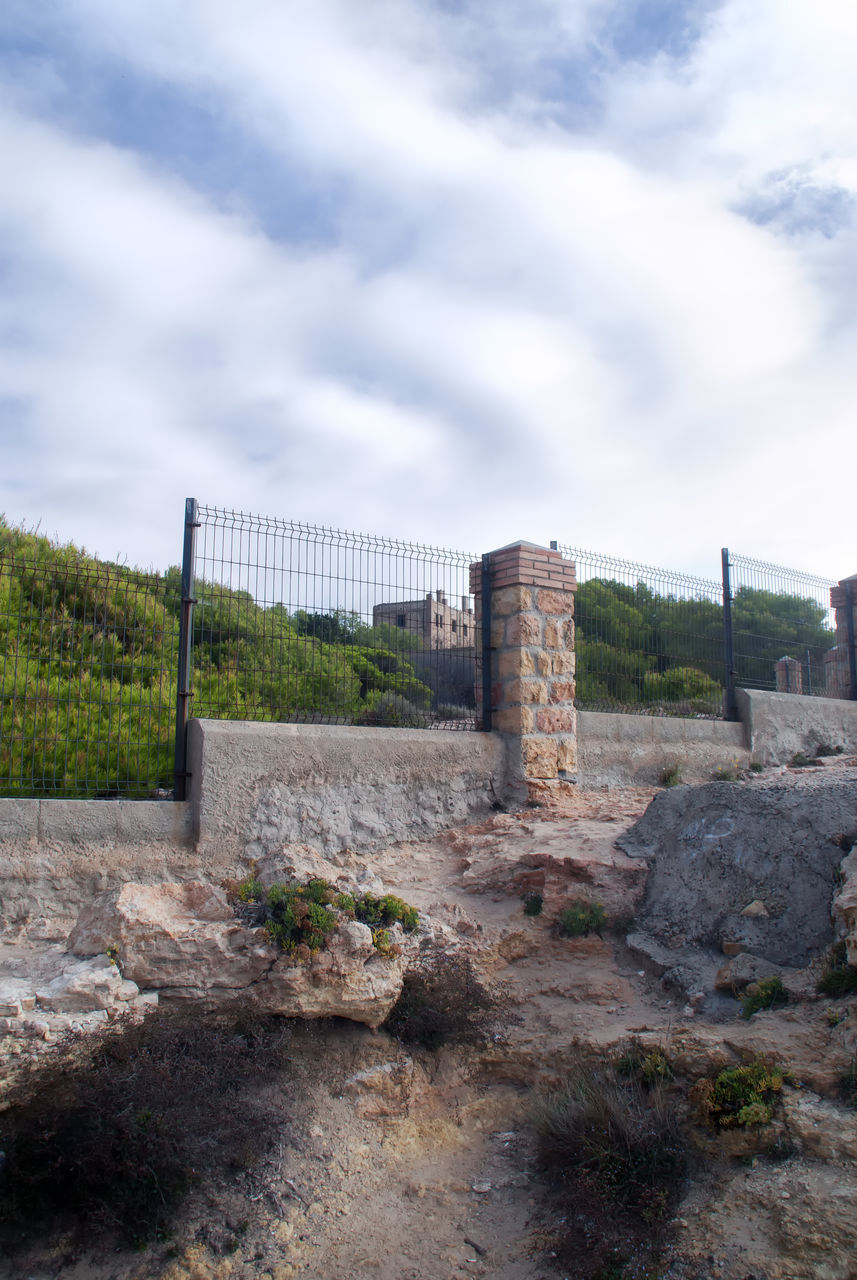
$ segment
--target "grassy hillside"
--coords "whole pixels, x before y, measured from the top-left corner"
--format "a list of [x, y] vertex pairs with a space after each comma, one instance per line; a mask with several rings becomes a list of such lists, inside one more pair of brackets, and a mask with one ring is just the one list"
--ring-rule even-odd
[[[162, 575], [95, 560], [71, 543], [63, 546], [0, 522], [0, 792], [19, 795], [148, 794], [171, 784], [180, 606], [180, 570], [172, 568]], [[388, 628], [370, 629], [348, 615], [331, 615], [339, 630], [327, 640], [316, 616], [289, 612], [281, 605], [259, 607], [248, 593], [197, 580], [195, 591], [191, 710], [193, 715], [248, 720], [323, 719], [410, 724], [430, 710], [431, 689], [418, 679], [401, 636], [393, 648]]]

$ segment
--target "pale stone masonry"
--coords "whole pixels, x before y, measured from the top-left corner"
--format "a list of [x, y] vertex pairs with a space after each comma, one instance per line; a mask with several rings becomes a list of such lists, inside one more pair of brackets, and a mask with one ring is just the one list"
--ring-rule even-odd
[[[575, 777], [577, 770], [574, 631], [574, 594], [577, 585], [575, 565], [555, 551], [520, 541], [490, 553], [491, 611], [491, 729], [503, 737], [506, 749], [507, 773], [512, 788], [535, 799], [540, 791], [557, 788]], [[473, 564], [470, 570], [471, 591], [475, 598], [477, 653], [482, 658], [482, 564]], [[477, 708], [482, 715], [482, 686], [477, 682]]]

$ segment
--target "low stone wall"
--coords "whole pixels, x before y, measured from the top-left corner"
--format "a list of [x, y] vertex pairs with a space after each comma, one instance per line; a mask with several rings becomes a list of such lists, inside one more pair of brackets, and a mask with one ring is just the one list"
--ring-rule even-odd
[[739, 715], [745, 727], [752, 758], [766, 765], [788, 762], [797, 751], [813, 756], [820, 747], [839, 747], [850, 753], [857, 752], [857, 701], [742, 689], [736, 690]]
[[579, 710], [577, 714], [579, 781], [582, 785], [658, 784], [667, 770], [678, 767], [684, 782], [710, 781], [719, 767], [746, 767], [750, 758], [743, 724], [720, 721], [599, 712]]
[[306, 844], [327, 855], [346, 847], [366, 849], [405, 839], [422, 839], [490, 810], [492, 784], [499, 795], [503, 791], [504, 750], [498, 735], [470, 732], [255, 723], [196, 720], [189, 725], [189, 763], [197, 849], [201, 858], [245, 863], [287, 844]]

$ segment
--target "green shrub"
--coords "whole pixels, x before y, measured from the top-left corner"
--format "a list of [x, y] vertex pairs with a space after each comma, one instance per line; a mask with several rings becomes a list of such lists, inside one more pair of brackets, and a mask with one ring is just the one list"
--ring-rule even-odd
[[716, 1127], [725, 1128], [764, 1124], [772, 1120], [774, 1105], [782, 1089], [783, 1073], [779, 1068], [770, 1066], [760, 1059], [740, 1066], [722, 1069], [715, 1078], [706, 1077], [696, 1083], [691, 1091], [690, 1096], [700, 1119]]
[[622, 1077], [638, 1080], [646, 1088], [651, 1088], [672, 1079], [673, 1073], [667, 1057], [660, 1049], [647, 1050], [634, 1041], [615, 1061], [616, 1072]]
[[792, 767], [800, 768], [817, 766], [819, 762], [816, 758], [808, 755], [802, 751], [798, 751], [794, 753], [789, 762]]
[[848, 963], [845, 941], [839, 940], [830, 950], [825, 971], [817, 983], [817, 992], [836, 998], [857, 994], [857, 969]]
[[140, 1023], [124, 1017], [98, 1031], [71, 1036], [48, 1055], [29, 1062], [7, 1089], [0, 1118], [0, 1148], [6, 1153], [0, 1174], [0, 1252], [5, 1256], [55, 1233], [87, 1245], [103, 1240], [134, 1245], [166, 1236], [189, 1190], [198, 1181], [248, 1167], [267, 1152], [267, 1132], [273, 1132], [273, 1117], [267, 1114], [259, 1083], [277, 1078], [288, 1066], [288, 1034], [275, 1019], [252, 1020], [239, 1013], [206, 1018], [194, 1007], [155, 1011]]
[[602, 904], [597, 902], [591, 903], [579, 898], [560, 911], [555, 924], [556, 933], [561, 937], [567, 938], [587, 936], [594, 931], [599, 937], [606, 922], [606, 913]]
[[741, 1014], [744, 1019], [748, 1020], [758, 1011], [780, 1007], [788, 1002], [788, 995], [781, 980], [777, 975], [748, 984], [739, 998], [741, 1005]]
[[681, 784], [682, 780], [682, 773], [681, 766], [677, 763], [665, 767], [661, 775], [660, 785], [666, 788], [670, 788]]
[[263, 928], [271, 942], [300, 962], [310, 960], [313, 954], [324, 947], [342, 919], [355, 919], [371, 927], [376, 948], [386, 955], [394, 953], [387, 929], [398, 921], [405, 932], [413, 932], [419, 927], [419, 915], [416, 909], [391, 893], [380, 897], [370, 894], [356, 896], [349, 893], [338, 893], [323, 879], [312, 879], [304, 885], [273, 884], [267, 891], [258, 880], [250, 878], [236, 885], [226, 882], [236, 912], [247, 924]]
[[384, 1030], [404, 1042], [435, 1050], [446, 1044], [479, 1045], [489, 1039], [499, 1016], [500, 1003], [485, 987], [476, 974], [471, 960], [464, 952], [457, 952], [447, 955], [432, 949], [421, 955], [407, 970], [400, 995], [383, 1026]]
[[524, 914], [531, 917], [537, 916], [541, 914], [543, 907], [543, 895], [535, 891], [530, 891], [522, 898]]

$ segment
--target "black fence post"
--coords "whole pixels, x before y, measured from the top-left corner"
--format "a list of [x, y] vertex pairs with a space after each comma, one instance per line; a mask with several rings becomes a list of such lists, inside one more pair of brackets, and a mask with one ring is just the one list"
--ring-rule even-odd
[[849, 700], [857, 700], [857, 650], [855, 638], [853, 582], [846, 580], [843, 584], [845, 596], [847, 638], [849, 654]]
[[194, 598], [196, 531], [199, 526], [198, 503], [194, 498], [186, 498], [181, 585], [181, 601], [177, 687], [175, 747], [174, 754], [174, 799], [185, 800], [187, 791], [187, 725], [189, 714], [191, 657], [192, 649], [192, 621]]
[[491, 623], [491, 586], [490, 555], [486, 553], [482, 555], [481, 576], [481, 615], [482, 637], [482, 730], [488, 732], [492, 727], [492, 698]]
[[724, 718], [728, 721], [734, 721], [738, 719], [735, 688], [734, 653], [732, 613], [731, 608], [732, 602], [729, 554], [727, 547], [721, 550], [723, 598], [724, 651], [724, 675], [725, 679], [724, 696]]

